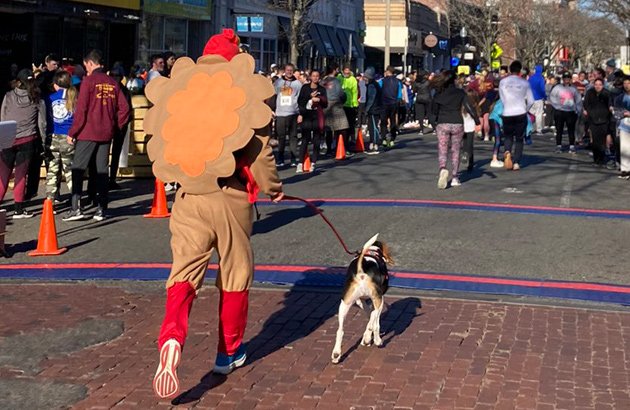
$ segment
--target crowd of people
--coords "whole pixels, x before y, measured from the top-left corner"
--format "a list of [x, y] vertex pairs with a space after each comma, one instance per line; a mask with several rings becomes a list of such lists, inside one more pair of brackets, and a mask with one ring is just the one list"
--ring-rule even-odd
[[[46, 198], [57, 203], [62, 202], [58, 191], [63, 177], [71, 194], [71, 210], [63, 217], [63, 221], [74, 221], [86, 219], [81, 203], [85, 173], [89, 168], [88, 191], [90, 205], [96, 205], [92, 218], [100, 222], [106, 218], [109, 190], [117, 188], [115, 179], [118, 169], [118, 160], [130, 118], [130, 95], [122, 82], [124, 72], [120, 66], [115, 66], [107, 73], [104, 68], [102, 55], [98, 50], [91, 50], [83, 60], [83, 65], [60, 67], [60, 60], [54, 55], [46, 56], [45, 65], [20, 70], [11, 85], [12, 89], [5, 94], [0, 111], [0, 121], [15, 121], [17, 125], [16, 137], [12, 146], [0, 151], [0, 201], [4, 199], [12, 173], [14, 177], [13, 193], [15, 205], [13, 219], [30, 218], [34, 215], [25, 208], [24, 201], [37, 195], [42, 162], [46, 165]], [[110, 165], [110, 151], [113, 158]]]
[[[351, 156], [360, 131], [366, 143], [366, 154], [375, 155], [394, 146], [397, 136], [401, 131], [418, 130], [438, 134], [438, 187], [460, 186], [460, 165], [469, 172], [474, 168], [474, 139], [494, 143], [490, 167], [517, 171], [521, 169], [524, 145], [532, 143], [532, 138], [547, 132], [555, 133], [556, 152], [574, 155], [579, 148], [590, 151], [594, 166], [620, 170], [623, 178], [630, 178], [630, 158], [626, 153], [630, 148], [627, 131], [630, 127], [630, 77], [615, 69], [615, 62], [607, 61], [606, 69], [597, 68], [590, 72], [573, 73], [567, 70], [543, 74], [543, 67], [538, 65], [532, 73], [518, 61], [494, 73], [484, 69], [472, 76], [458, 75], [452, 70], [434, 73], [412, 71], [405, 76], [388, 66], [382, 76], [377, 76], [373, 67], [355, 75], [349, 65], [340, 70], [334, 63], [322, 71], [315, 69], [301, 71], [291, 64], [281, 67], [273, 64], [267, 75], [274, 84], [276, 96], [268, 101], [275, 115], [273, 140], [278, 168], [289, 166], [296, 168], [296, 173], [304, 173], [303, 163], [308, 155], [312, 163], [310, 172], [314, 172], [316, 163], [321, 156], [334, 157], [339, 137], [343, 141], [347, 157]], [[568, 146], [563, 145], [565, 130], [568, 137]], [[287, 141], [290, 160], [286, 161]]]
[[[343, 142], [344, 158], [352, 157], [358, 138], [363, 137], [366, 155], [375, 155], [393, 148], [400, 132], [435, 133], [437, 137], [438, 189], [461, 186], [460, 169], [470, 173], [474, 168], [474, 140], [494, 143], [490, 167], [517, 171], [521, 168], [524, 146], [545, 132], [555, 132], [556, 152], [574, 154], [580, 149], [591, 149], [594, 166], [620, 170], [620, 177], [630, 179], [630, 77], [617, 70], [612, 59], [604, 68], [596, 68], [589, 73], [568, 71], [544, 73], [540, 65], [531, 72], [517, 61], [495, 73], [483, 68], [473, 75], [459, 75], [451, 70], [434, 73], [414, 71], [404, 74], [389, 66], [381, 76], [371, 67], [355, 75], [351, 66], [331, 64], [324, 69], [297, 70], [293, 64], [271, 65], [269, 72], [262, 72], [273, 84], [276, 95], [266, 101], [273, 113], [271, 142], [278, 168], [295, 167], [296, 173], [316, 172], [321, 158], [338, 156], [338, 143]], [[14, 179], [15, 220], [34, 216], [24, 206], [24, 201], [37, 195], [42, 161], [47, 169], [46, 196], [58, 204], [60, 183], [64, 178], [71, 193], [71, 209], [63, 219], [69, 221], [86, 219], [81, 202], [84, 173], [89, 169], [87, 205], [96, 204], [94, 219], [101, 220], [106, 217], [109, 190], [117, 188], [118, 162], [130, 118], [131, 94], [141, 94], [148, 83], [159, 76], [169, 76], [177, 57], [172, 53], [152, 55], [148, 66], [134, 65], [127, 75], [121, 63], [115, 63], [106, 73], [101, 54], [95, 49], [85, 57], [82, 65], [64, 65], [53, 55], [47, 56], [43, 65], [19, 71], [2, 103], [0, 120], [15, 120], [19, 124], [14, 145], [0, 153], [0, 201], [5, 197], [12, 174]], [[563, 146], [565, 128], [568, 136], [568, 146]], [[177, 186], [173, 181], [167, 184], [167, 191]], [[308, 157], [311, 168], [303, 167]]]

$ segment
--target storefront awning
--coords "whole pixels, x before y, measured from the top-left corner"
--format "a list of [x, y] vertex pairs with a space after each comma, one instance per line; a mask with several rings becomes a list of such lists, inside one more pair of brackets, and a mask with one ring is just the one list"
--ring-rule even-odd
[[334, 27], [328, 26], [319, 26], [327, 32], [328, 37], [329, 37], [334, 49], [334, 56], [339, 57], [344, 57], [344, 49], [341, 44], [341, 43]]
[[344, 52], [344, 56], [348, 56], [348, 48], [350, 44], [350, 37], [352, 34], [352, 58], [365, 58], [365, 54], [361, 45], [358, 38], [358, 33], [347, 30], [342, 29], [338, 29], [337, 33]]
[[[349, 31], [338, 29], [336, 33], [334, 27], [311, 23], [306, 38], [310, 41], [317, 51], [319, 56], [324, 57], [341, 57], [346, 56], [349, 42]], [[364, 54], [356, 35], [353, 35], [353, 57], [364, 58]], [[286, 37], [290, 30], [290, 19], [283, 17], [278, 17], [279, 24]]]
[[334, 56], [334, 49], [331, 43], [322, 38], [317, 27], [317, 24], [312, 24], [309, 29], [309, 40], [313, 43], [315, 47], [318, 52], [319, 56], [323, 57]]

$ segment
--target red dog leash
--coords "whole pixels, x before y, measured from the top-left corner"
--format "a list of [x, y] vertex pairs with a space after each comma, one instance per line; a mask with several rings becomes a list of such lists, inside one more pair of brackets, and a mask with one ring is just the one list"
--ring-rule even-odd
[[333, 225], [323, 213], [323, 211], [316, 206], [316, 205], [309, 201], [298, 197], [286, 195], [285, 194], [284, 199], [289, 200], [293, 200], [302, 202], [322, 217], [322, 218], [331, 229], [344, 249], [345, 252], [350, 255], [355, 256], [361, 253], [357, 251], [354, 252], [350, 251], [340, 235], [336, 229]]

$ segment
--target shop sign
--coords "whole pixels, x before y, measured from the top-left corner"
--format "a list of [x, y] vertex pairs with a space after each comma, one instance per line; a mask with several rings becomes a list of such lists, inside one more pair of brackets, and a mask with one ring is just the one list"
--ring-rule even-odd
[[438, 38], [434, 35], [432, 34], [430, 34], [425, 37], [424, 42], [425, 46], [429, 48], [432, 48], [436, 46], [438, 42]]
[[212, 8], [212, 0], [178, 0], [174, 2], [171, 0], [143, 0], [143, 10], [148, 13], [198, 20], [210, 20]]
[[237, 16], [236, 19], [236, 23], [237, 31], [240, 32], [248, 32], [249, 30], [249, 21], [248, 17], [244, 16]]
[[251, 32], [256, 33], [262, 33], [264, 30], [264, 17], [250, 17], [250, 26]]
[[135, 10], [140, 10], [140, 0], [72, 0], [70, 1], [99, 5], [113, 7], [128, 9]]

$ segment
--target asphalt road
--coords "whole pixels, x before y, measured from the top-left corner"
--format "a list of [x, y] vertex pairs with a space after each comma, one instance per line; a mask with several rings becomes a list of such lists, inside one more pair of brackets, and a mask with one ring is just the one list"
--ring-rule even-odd
[[[630, 218], [615, 218], [609, 213], [594, 217], [573, 214], [529, 213], [519, 207], [506, 212], [483, 205], [476, 210], [451, 208], [442, 203], [438, 207], [414, 206], [397, 206], [393, 203], [324, 205], [321, 206], [352, 249], [357, 248], [378, 231], [394, 250], [398, 270], [424, 271], [630, 284], [627, 268], [630, 264], [626, 243], [630, 242]], [[442, 191], [437, 189], [437, 145], [435, 135], [406, 134], [401, 136], [395, 149], [377, 156], [358, 155], [344, 162], [319, 161], [317, 174], [295, 175], [294, 169], [282, 170], [287, 194], [311, 198], [346, 199], [384, 199], [459, 202], [463, 201], [571, 209], [627, 210], [630, 203], [629, 182], [616, 178], [616, 172], [592, 168], [586, 151], [574, 156], [553, 153], [555, 146], [548, 135], [536, 138], [533, 146], [527, 146], [521, 172], [490, 169], [491, 143], [475, 142], [475, 171], [462, 177], [463, 186]], [[148, 220], [141, 217], [150, 207], [153, 184], [151, 180], [123, 181], [123, 190], [112, 193], [111, 219], [99, 223], [93, 221], [65, 223], [57, 215], [57, 227], [60, 245], [70, 247], [63, 256], [35, 259], [27, 256], [26, 251], [35, 248], [39, 218], [10, 222], [7, 240], [11, 257], [1, 263], [69, 262], [170, 262], [168, 220]], [[256, 222], [253, 243], [257, 263], [344, 266], [348, 260], [329, 228], [307, 208], [290, 203], [277, 205], [261, 204], [261, 221]], [[33, 202], [30, 209], [40, 212], [41, 198]], [[9, 200], [3, 206], [13, 208]]]

